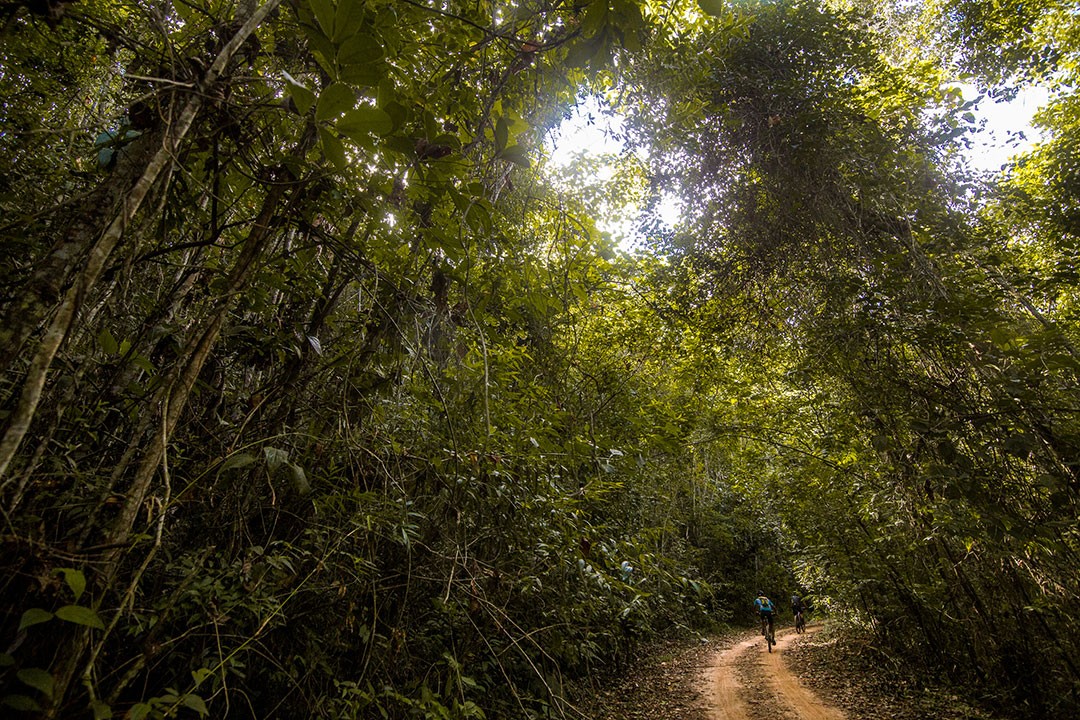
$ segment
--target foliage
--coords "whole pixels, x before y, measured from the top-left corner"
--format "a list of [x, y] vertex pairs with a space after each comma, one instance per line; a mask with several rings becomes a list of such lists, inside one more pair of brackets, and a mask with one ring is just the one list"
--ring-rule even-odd
[[[623, 285], [634, 267], [606, 246], [582, 206], [525, 171], [544, 125], [620, 47], [639, 47], [645, 20], [636, 4], [460, 4], [315, 2], [136, 4], [99, 1], [39, 9], [17, 4], [3, 10], [4, 155], [3, 428], [0, 457], [5, 518], [5, 705], [50, 716], [286, 715], [415, 717], [560, 716], [566, 711], [561, 678], [623, 661], [641, 636], [697, 620], [707, 594], [665, 501], [665, 482], [678, 474], [681, 430], [665, 421], [678, 397], [662, 378], [626, 377], [623, 363], [655, 362], [647, 345], [626, 355], [591, 328], [605, 308], [633, 304]], [[643, 408], [631, 398], [657, 396]]]
[[[945, 83], [948, 65], [915, 60], [909, 44], [918, 37], [861, 10], [787, 3], [725, 10], [654, 51], [631, 76], [633, 124], [639, 143], [659, 150], [652, 171], [658, 184], [678, 183], [691, 209], [681, 232], [656, 238], [656, 247], [672, 260], [656, 274], [656, 303], [678, 313], [728, 351], [729, 375], [722, 381], [731, 405], [713, 404], [706, 427], [726, 472], [777, 521], [801, 584], [853, 619], [873, 627], [884, 646], [937, 672], [977, 683], [1038, 713], [1070, 717], [1077, 679], [1069, 598], [1074, 596], [1076, 516], [1073, 323], [1070, 313], [1073, 281], [1068, 214], [1073, 203], [1071, 97], [1066, 91], [1041, 115], [1052, 139], [1022, 160], [998, 188], [983, 187], [980, 206], [972, 204], [971, 178], [956, 177], [945, 163], [975, 120]], [[972, 64], [997, 41], [967, 39]], [[1050, 4], [1026, 7], [1047, 24], [1059, 15]], [[950, 5], [965, 23], [989, 29], [964, 13], [975, 6]], [[1069, 56], [1055, 55], [1057, 74], [1072, 72]], [[979, 68], [1000, 81], [1004, 66]]]
[[[336, 0], [152, 4], [94, 0], [0, 8], [0, 224], [0, 494], [5, 524], [0, 703], [29, 717], [281, 716], [427, 718], [571, 716], [564, 681], [624, 664], [642, 638], [675, 629], [751, 619], [748, 600], [758, 590], [780, 597], [797, 588], [876, 633], [885, 651], [1013, 700], [1041, 716], [1069, 717], [1076, 709], [1077, 484], [1076, 149], [1076, 20], [1064, 4], [936, 3], [701, 2], [443, 3]], [[1048, 139], [998, 178], [965, 177], [956, 158], [978, 123], [954, 85], [961, 71], [1003, 96], [1019, 83], [1050, 82], [1057, 93], [1039, 118]], [[601, 92], [626, 115], [629, 148], [602, 184], [586, 160], [553, 177], [536, 163], [544, 133], [583, 92]], [[628, 255], [599, 230], [631, 201], [647, 206], [674, 192], [687, 210], [681, 226], [654, 230], [644, 253]]]

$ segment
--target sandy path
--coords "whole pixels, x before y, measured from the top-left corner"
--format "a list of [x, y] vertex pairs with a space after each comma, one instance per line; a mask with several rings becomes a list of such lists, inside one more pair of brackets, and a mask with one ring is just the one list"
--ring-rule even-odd
[[[761, 676], [767, 680], [767, 688], [775, 703], [785, 709], [784, 716], [806, 720], [844, 720], [844, 714], [835, 708], [827, 705], [802, 684], [789, 670], [784, 660], [785, 649], [796, 636], [792, 629], [777, 634], [777, 644], [771, 653], [766, 652], [763, 638], [755, 636], [719, 653], [706, 672], [704, 679], [704, 693], [709, 704], [709, 720], [753, 720], [744, 698], [746, 690], [740, 683], [735, 663], [748, 651], [757, 653]], [[809, 626], [807, 632], [815, 632], [818, 628]]]

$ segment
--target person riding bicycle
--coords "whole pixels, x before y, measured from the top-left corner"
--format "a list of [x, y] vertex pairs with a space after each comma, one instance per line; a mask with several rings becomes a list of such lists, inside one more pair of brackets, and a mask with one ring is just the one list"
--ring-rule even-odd
[[755, 607], [759, 612], [762, 624], [762, 634], [768, 637], [772, 636], [774, 625], [775, 607], [771, 600], [763, 593], [759, 592], [757, 597], [754, 602]]
[[805, 615], [807, 608], [802, 598], [797, 594], [793, 594], [791, 600], [792, 610], [797, 629], [800, 624], [800, 620], [805, 623]]

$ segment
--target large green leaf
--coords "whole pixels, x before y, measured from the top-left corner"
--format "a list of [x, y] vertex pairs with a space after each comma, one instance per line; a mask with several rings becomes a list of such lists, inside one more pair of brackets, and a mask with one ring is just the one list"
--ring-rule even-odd
[[366, 0], [338, 0], [338, 6], [335, 14], [334, 27], [332, 38], [335, 43], [340, 43], [352, 37], [360, 30], [365, 18]]
[[346, 39], [339, 48], [337, 57], [339, 64], [343, 66], [370, 63], [382, 59], [384, 50], [373, 35], [357, 32]]
[[108, 354], [112, 355], [117, 354], [119, 348], [119, 344], [108, 330], [107, 328], [103, 328], [98, 335], [98, 341], [104, 351]]
[[90, 627], [97, 629], [104, 629], [104, 624], [95, 611], [89, 607], [77, 605], [67, 605], [58, 609], [55, 614], [57, 618], [73, 623]]
[[322, 31], [328, 38], [332, 38], [334, 33], [335, 9], [332, 0], [309, 0], [310, 6]]
[[248, 453], [237, 453], [228, 457], [221, 465], [218, 472], [221, 473], [231, 469], [247, 467], [256, 462], [256, 457]]
[[369, 134], [384, 135], [393, 131], [394, 124], [390, 115], [381, 109], [370, 106], [361, 106], [353, 110], [346, 112], [336, 125], [336, 129], [342, 134], [357, 142], [362, 142], [368, 139]]
[[86, 586], [86, 579], [83, 573], [77, 569], [67, 568], [62, 568], [57, 571], [63, 574], [65, 581], [74, 594], [74, 598], [77, 602], [85, 590]]
[[584, 17], [581, 23], [582, 34], [587, 38], [593, 37], [597, 32], [601, 30], [608, 21], [609, 15], [609, 7], [608, 0], [591, 0], [587, 7]]
[[321, 68], [331, 79], [338, 79], [338, 73], [336, 65], [336, 48], [329, 38], [317, 28], [305, 24], [302, 29], [309, 42], [312, 55]]
[[48, 671], [38, 668], [25, 668], [18, 671], [16, 675], [19, 680], [26, 685], [38, 690], [50, 700], [53, 696], [55, 682], [53, 677]]
[[394, 131], [401, 128], [407, 122], [409, 115], [408, 109], [403, 105], [397, 101], [391, 100], [384, 102], [382, 100], [382, 93], [380, 93], [380, 100], [379, 107], [391, 118]]
[[369, 62], [347, 64], [342, 67], [340, 73], [341, 79], [360, 87], [377, 87], [386, 76], [386, 65], [381, 59]]
[[324, 154], [331, 162], [337, 170], [342, 171], [348, 167], [348, 160], [344, 146], [340, 139], [331, 132], [325, 128], [319, 127], [320, 144]]
[[272, 471], [276, 470], [289, 462], [289, 455], [288, 451], [278, 448], [266, 445], [263, 449], [268, 468]]
[[506, 117], [499, 117], [494, 128], [494, 137], [496, 152], [501, 152], [506, 148], [509, 137], [509, 130], [510, 124]]
[[717, 17], [724, 17], [726, 14], [726, 8], [724, 0], [698, 0], [698, 4], [703, 12], [710, 16]]
[[328, 86], [320, 93], [316, 107], [316, 121], [322, 121], [332, 119], [340, 115], [354, 106], [356, 102], [356, 91], [350, 86], [344, 83], [338, 82]]
[[198, 695], [191, 693], [187, 693], [181, 697], [181, 703], [185, 706], [195, 711], [199, 715], [204, 717], [209, 714], [209, 712], [204, 700]]
[[310, 110], [314, 104], [316, 99], [314, 93], [297, 81], [287, 73], [283, 73], [287, 83], [287, 89], [299, 114], [306, 115]]
[[531, 162], [528, 156], [527, 149], [519, 145], [514, 145], [504, 149], [496, 155], [499, 158], [511, 162], [525, 168], [530, 167]]
[[42, 708], [40, 704], [32, 698], [19, 694], [5, 695], [0, 703], [18, 711], [25, 712], [41, 712]]
[[54, 616], [52, 613], [40, 608], [32, 608], [25, 611], [21, 618], [18, 629], [21, 631], [31, 626], [51, 620]]

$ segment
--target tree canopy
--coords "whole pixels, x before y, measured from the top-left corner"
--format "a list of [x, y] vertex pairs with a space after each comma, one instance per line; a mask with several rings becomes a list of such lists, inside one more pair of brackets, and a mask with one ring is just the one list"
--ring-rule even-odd
[[[626, 662], [646, 637], [748, 620], [752, 594], [805, 592], [895, 658], [951, 678], [1030, 717], [1072, 717], [1079, 710], [1080, 480], [1078, 245], [1080, 238], [1080, 23], [1074, 3], [850, 0], [605, 0], [501, 3], [412, 0], [10, 1], [0, 6], [0, 492], [4, 568], [0, 705], [24, 717], [384, 717], [388, 718], [575, 717], [573, 684]], [[582, 160], [559, 175], [547, 167], [545, 138], [583, 95], [596, 95], [624, 117], [626, 152], [605, 182]], [[1036, 120], [1043, 139], [995, 174], [977, 172], [967, 160], [983, 106], [1032, 86], [1050, 90]], [[645, 207], [634, 252], [599, 228], [632, 197]], [[665, 194], [679, 197], [684, 217], [669, 228], [650, 211]]]

